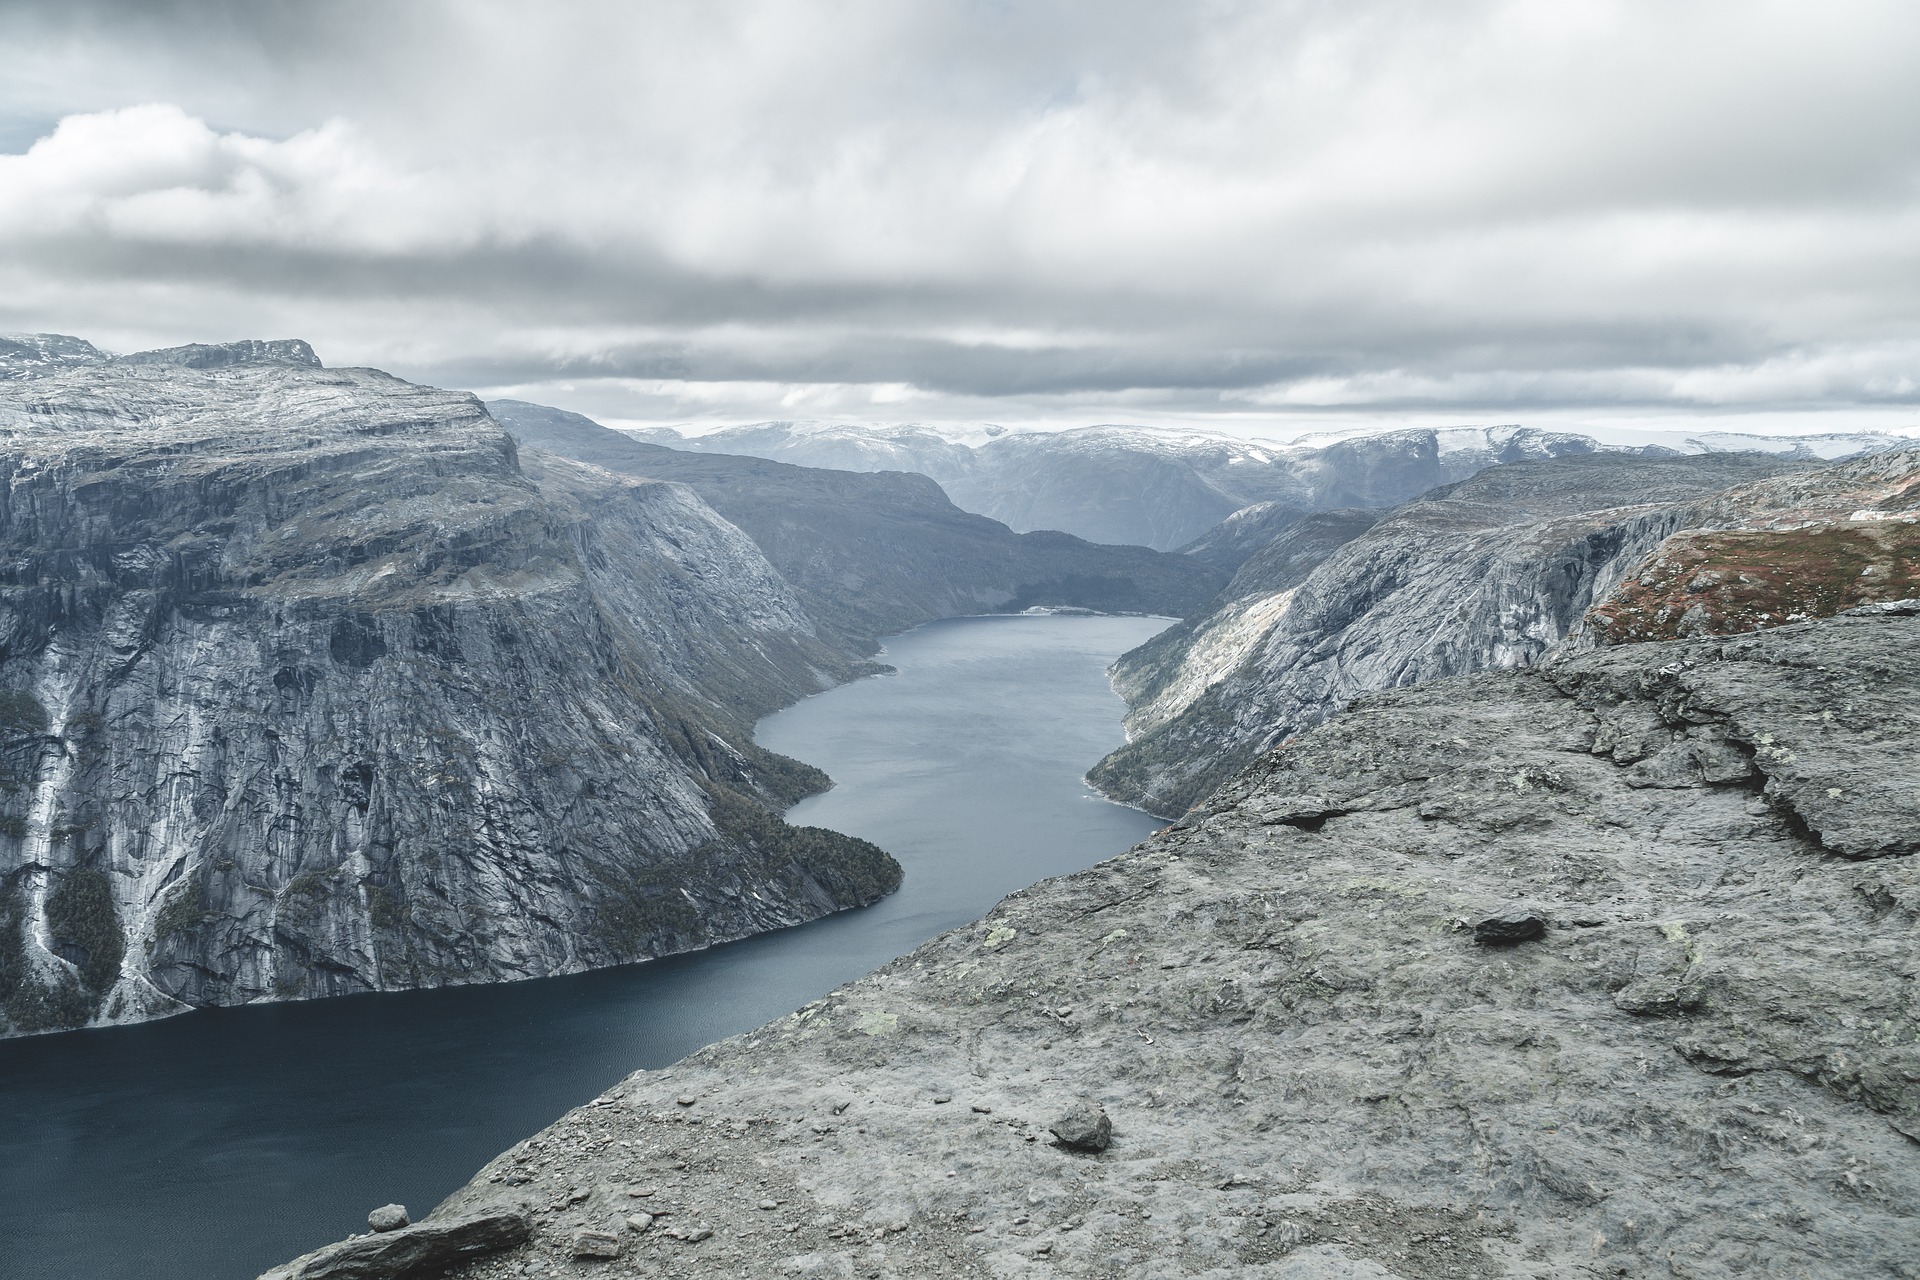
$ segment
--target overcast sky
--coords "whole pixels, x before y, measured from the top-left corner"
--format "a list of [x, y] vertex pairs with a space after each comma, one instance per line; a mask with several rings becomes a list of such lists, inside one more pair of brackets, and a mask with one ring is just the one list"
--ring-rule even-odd
[[689, 3], [448, 2], [0, 3], [0, 330], [73, 332], [115, 350], [244, 336], [306, 336], [331, 364], [369, 363], [427, 381], [544, 399], [620, 420], [724, 422], [774, 417], [1211, 422], [1668, 420], [1692, 415], [1813, 426], [1920, 423], [1920, 3], [1829, 0], [1232, 3], [1209, 0], [695, 0]]

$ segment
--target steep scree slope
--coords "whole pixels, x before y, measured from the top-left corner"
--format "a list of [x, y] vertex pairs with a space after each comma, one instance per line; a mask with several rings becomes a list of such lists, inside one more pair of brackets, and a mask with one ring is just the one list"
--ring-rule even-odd
[[680, 486], [631, 481], [557, 458], [519, 466], [514, 443], [473, 397], [411, 385], [372, 370], [323, 370], [300, 344], [248, 344], [126, 359], [37, 363], [0, 393], [0, 1032], [132, 1020], [188, 1006], [539, 976], [654, 956], [796, 922], [873, 899], [898, 882], [898, 865], [864, 841], [788, 828], [768, 811], [824, 784], [817, 771], [752, 746], [753, 717], [853, 672], [850, 655], [819, 639], [799, 602], [750, 541]]
[[[1459, 1276], [1914, 1277], [1920, 1249], [1920, 865], [1911, 854], [1920, 819], [1920, 618], [1889, 616], [1806, 623], [1747, 637], [1605, 648], [1532, 670], [1471, 675], [1378, 694], [1259, 763], [1184, 821], [1102, 866], [1013, 895], [991, 913], [785, 1019], [624, 1083], [492, 1162], [429, 1220], [450, 1222], [489, 1208], [527, 1211], [533, 1240], [456, 1274], [474, 1280], [567, 1266], [577, 1243], [621, 1255], [609, 1274], [1450, 1280]], [[1055, 1147], [1047, 1126], [1082, 1099], [1112, 1116], [1112, 1147], [1094, 1156]], [[1476, 920], [1518, 910], [1542, 922], [1543, 937], [1507, 947], [1476, 945]]]

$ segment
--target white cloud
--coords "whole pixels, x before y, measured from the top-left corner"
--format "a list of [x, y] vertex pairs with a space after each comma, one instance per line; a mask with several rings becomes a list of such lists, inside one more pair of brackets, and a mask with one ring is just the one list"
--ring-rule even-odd
[[425, 175], [404, 173], [376, 157], [345, 121], [331, 120], [282, 140], [216, 131], [175, 104], [143, 104], [68, 117], [22, 155], [0, 155], [0, 234], [20, 238], [83, 241], [91, 236], [126, 243], [228, 246], [273, 245], [305, 251], [437, 252], [473, 242], [475, 228], [449, 190]]
[[60, 121], [26, 152], [0, 158], [0, 324], [173, 341], [260, 331], [304, 333], [332, 357], [487, 384], [599, 376], [651, 406], [908, 404], [977, 419], [998, 399], [1047, 414], [1078, 397], [1089, 413], [1146, 401], [1176, 413], [1625, 404], [1814, 406], [1911, 400], [1920, 337], [1920, 8], [1882, 2], [1486, 0], [1457, 3], [982, 4], [741, 0], [640, 6], [592, 0], [557, 6], [470, 3], [219, 8], [227, 22], [67, 5], [14, 23], [0, 112]]

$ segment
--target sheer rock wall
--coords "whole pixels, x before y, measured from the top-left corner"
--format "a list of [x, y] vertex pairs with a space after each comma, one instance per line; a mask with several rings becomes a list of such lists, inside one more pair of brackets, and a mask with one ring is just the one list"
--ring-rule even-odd
[[793, 832], [767, 812], [825, 784], [818, 772], [752, 746], [753, 718], [859, 668], [847, 651], [823, 641], [791, 591], [750, 541], [683, 487], [625, 479], [559, 459], [527, 459], [473, 396], [418, 387], [370, 370], [323, 370], [300, 343], [38, 363], [0, 388], [0, 1031], [141, 1019], [182, 1007], [541, 976], [684, 950], [870, 901], [897, 883], [898, 866], [865, 842]]

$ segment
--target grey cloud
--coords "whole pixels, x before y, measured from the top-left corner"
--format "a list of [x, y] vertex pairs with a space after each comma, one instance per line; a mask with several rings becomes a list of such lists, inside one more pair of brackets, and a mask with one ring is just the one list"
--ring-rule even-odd
[[0, 156], [0, 320], [10, 326], [186, 339], [298, 327], [337, 357], [467, 386], [592, 379], [783, 386], [904, 384], [952, 402], [1153, 392], [1174, 403], [1381, 409], [1749, 402], [1757, 406], [1911, 402], [1920, 333], [1920, 9], [1860, 1], [1793, 13], [1741, 4], [1560, 6], [1267, 3], [785, 3], [617, 4], [297, 4], [172, 0], [166, 3], [10, 4], [0, 15], [12, 75], [0, 77], [0, 149], [17, 156], [61, 116], [172, 102], [220, 134], [219, 161], [134, 183], [69, 156], [31, 175], [77, 211], [44, 227], [8, 205]]
[[[1417, 372], [1596, 369], [1618, 366], [1673, 368], [1774, 358], [1795, 348], [1743, 324], [1573, 315], [1559, 318], [1368, 310], [1357, 300], [1339, 315], [1274, 316], [1233, 298], [1172, 300], [1114, 285], [1067, 290], [992, 281], [977, 286], [849, 281], [803, 284], [693, 273], [656, 255], [597, 253], [554, 239], [389, 255], [228, 244], [162, 245], [84, 239], [39, 245], [38, 261], [77, 277], [181, 286], [198, 285], [344, 304], [430, 301], [479, 309], [502, 325], [733, 328], [731, 333], [638, 342], [614, 341], [572, 354], [511, 353], [414, 366], [457, 381], [496, 384], [536, 377], [579, 376], [845, 382], [904, 382], [972, 396], [1154, 387], [1247, 387], [1319, 373], [1349, 375], [1382, 365]], [[953, 324], [1081, 327], [1107, 335], [1088, 342], [1010, 345], [915, 336], [909, 331]]]
[[[417, 367], [419, 377], [461, 385], [497, 385], [587, 377], [793, 383], [908, 383], [933, 391], [973, 397], [1050, 395], [1152, 388], [1188, 391], [1253, 388], [1318, 376], [1365, 374], [1382, 348], [1390, 348], [1398, 371], [1432, 376], [1494, 370], [1516, 374], [1562, 374], [1569, 370], [1666, 369], [1782, 357], [1792, 349], [1756, 349], [1756, 343], [1730, 343], [1716, 335], [1625, 326], [1613, 330], [1567, 331], [1552, 341], [1515, 331], [1466, 343], [1453, 333], [1378, 334], [1370, 352], [1311, 344], [1303, 335], [1285, 344], [1291, 355], [1266, 347], [1236, 348], [1195, 344], [1170, 335], [1124, 344], [1016, 348], [877, 333], [808, 341], [718, 344], [684, 340], [631, 343], [577, 357], [505, 356], [440, 361]], [[1532, 341], [1517, 362], [1513, 348], [1525, 339]], [[1399, 405], [1429, 402], [1401, 397], [1390, 402]]]

